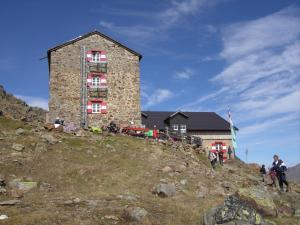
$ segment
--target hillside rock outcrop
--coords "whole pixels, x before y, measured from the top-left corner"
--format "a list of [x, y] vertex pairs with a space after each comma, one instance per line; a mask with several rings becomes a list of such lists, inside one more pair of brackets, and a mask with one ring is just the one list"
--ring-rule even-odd
[[45, 115], [46, 111], [43, 109], [36, 107], [32, 107], [28, 106], [25, 102], [17, 98], [11, 94], [7, 93], [2, 85], [0, 85], [0, 116], [4, 116], [8, 118], [26, 121], [27, 122], [45, 122]]

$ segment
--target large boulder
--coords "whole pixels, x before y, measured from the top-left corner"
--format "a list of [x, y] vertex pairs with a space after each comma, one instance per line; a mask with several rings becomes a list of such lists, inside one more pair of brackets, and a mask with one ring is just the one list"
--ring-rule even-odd
[[214, 208], [205, 213], [203, 219], [204, 225], [217, 225], [215, 224], [222, 225], [268, 225], [268, 223], [264, 221], [260, 214], [246, 202], [233, 195], [226, 199], [224, 204], [220, 206]]
[[242, 200], [250, 205], [260, 213], [264, 216], [276, 217], [277, 213], [276, 206], [270, 193], [266, 190], [264, 186], [254, 186], [250, 188], [242, 188], [237, 191], [236, 195]]

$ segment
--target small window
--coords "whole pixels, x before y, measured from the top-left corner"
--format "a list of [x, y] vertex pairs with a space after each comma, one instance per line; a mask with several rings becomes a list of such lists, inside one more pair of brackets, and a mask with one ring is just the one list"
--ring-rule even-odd
[[100, 62], [100, 52], [96, 51], [93, 51], [92, 54], [92, 61], [95, 62]]
[[101, 107], [100, 103], [92, 103], [92, 113], [100, 113]]
[[180, 127], [181, 134], [182, 133], [186, 133], [187, 130], [186, 125], [187, 124], [182, 124]]
[[215, 143], [216, 149], [217, 150], [219, 151], [222, 150], [223, 145], [221, 144], [223, 143]]
[[178, 128], [178, 124], [173, 124], [173, 130], [176, 130], [177, 132]]
[[97, 87], [101, 86], [100, 85], [100, 77], [98, 76], [94, 76], [92, 79], [92, 86]]

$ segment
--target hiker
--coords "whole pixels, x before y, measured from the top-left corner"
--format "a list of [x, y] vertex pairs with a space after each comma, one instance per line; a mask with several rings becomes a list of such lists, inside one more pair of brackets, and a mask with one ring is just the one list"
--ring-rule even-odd
[[262, 182], [265, 182], [266, 172], [265, 165], [262, 165], [261, 169], [260, 167], [260, 173], [262, 177]]
[[115, 123], [112, 121], [111, 121], [107, 128], [107, 130], [111, 133], [116, 133], [114, 134], [118, 133], [119, 129], [116, 124], [117, 123]]
[[224, 154], [223, 150], [219, 150], [218, 152], [219, 162], [221, 166], [223, 166], [223, 162]]
[[273, 160], [271, 171], [272, 171], [276, 172], [276, 176], [278, 180], [279, 184], [280, 190], [283, 191], [283, 185], [284, 183], [287, 187], [287, 192], [288, 190], [288, 182], [286, 181], [286, 177], [285, 173], [287, 169], [285, 165], [282, 160], [279, 159], [278, 155], [274, 155], [273, 157], [274, 161]]
[[156, 139], [158, 138], [158, 128], [157, 130], [156, 125], [154, 125], [153, 134], [153, 138]]
[[216, 153], [211, 150], [212, 151], [209, 151], [208, 159], [209, 159], [214, 170], [215, 168], [215, 167], [217, 159]]
[[286, 192], [290, 191], [289, 190], [289, 185], [286, 179], [286, 174], [285, 174], [287, 170], [287, 168], [284, 162], [280, 159], [278, 160], [279, 168], [279, 172], [277, 173], [277, 177], [279, 182], [279, 186], [281, 191], [284, 191], [283, 186], [284, 183], [286, 186]]
[[231, 156], [233, 152], [232, 151], [231, 146], [229, 146], [228, 149], [228, 159], [231, 159]]
[[58, 117], [57, 116], [54, 122], [54, 128], [57, 128], [64, 125], [64, 120], [62, 120]]

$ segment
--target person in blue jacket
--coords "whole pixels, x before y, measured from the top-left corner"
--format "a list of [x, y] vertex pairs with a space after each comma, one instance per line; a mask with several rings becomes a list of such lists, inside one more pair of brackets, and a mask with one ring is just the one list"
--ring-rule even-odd
[[280, 159], [279, 159], [278, 155], [274, 155], [273, 159], [274, 159], [271, 170], [276, 172], [276, 174], [279, 184], [280, 190], [283, 191], [283, 184], [287, 185], [286, 186], [286, 191], [289, 191], [289, 185], [286, 179], [286, 174], [287, 168], [283, 161]]

